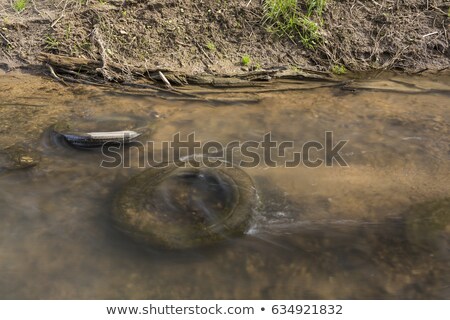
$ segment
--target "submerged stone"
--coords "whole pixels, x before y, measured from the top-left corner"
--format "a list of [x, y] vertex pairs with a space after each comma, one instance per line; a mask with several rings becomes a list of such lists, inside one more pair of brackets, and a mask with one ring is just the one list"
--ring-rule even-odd
[[40, 162], [41, 157], [38, 152], [26, 147], [19, 145], [13, 145], [0, 151], [0, 172], [10, 170], [15, 170], [27, 168], [32, 167], [36, 165]]
[[445, 234], [450, 235], [450, 198], [447, 198], [423, 203], [409, 208], [408, 212], [405, 213], [406, 219], [406, 231], [411, 242], [418, 243], [425, 243], [432, 242], [437, 239], [439, 234]]
[[125, 232], [137, 241], [146, 245], [174, 249], [185, 249], [213, 244], [230, 237], [242, 235], [248, 228], [251, 216], [256, 203], [256, 191], [250, 177], [239, 168], [227, 168], [223, 162], [219, 168], [194, 167], [179, 168], [174, 165], [166, 168], [156, 168], [148, 169], [132, 179], [126, 185], [116, 199], [113, 214], [113, 218], [118, 228]]
[[113, 143], [124, 144], [129, 143], [141, 135], [147, 130], [147, 125], [138, 120], [130, 117], [122, 116], [111, 117], [85, 120], [59, 122], [53, 126], [53, 131], [58, 134], [64, 137], [64, 139], [72, 145], [79, 147], [99, 147], [106, 143]]

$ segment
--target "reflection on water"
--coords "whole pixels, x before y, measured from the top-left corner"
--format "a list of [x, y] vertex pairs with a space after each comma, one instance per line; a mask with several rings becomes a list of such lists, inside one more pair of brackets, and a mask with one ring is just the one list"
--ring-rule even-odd
[[[17, 75], [2, 75], [0, 79], [0, 150], [19, 144], [41, 154], [38, 166], [0, 172], [0, 298], [74, 298], [78, 299], [227, 298], [450, 298], [449, 251], [450, 222], [449, 126], [450, 120], [448, 78], [429, 79], [411, 78], [356, 83], [345, 88], [307, 83], [281, 82], [257, 88], [210, 90], [203, 88], [181, 89], [204, 99], [176, 100], [156, 98], [144, 93], [85, 87], [67, 88], [41, 78]], [[245, 170], [253, 179], [262, 204], [253, 215], [252, 226], [246, 235], [209, 248], [173, 252], [137, 244], [114, 228], [111, 217], [115, 197], [128, 180], [143, 170], [134, 165], [129, 169], [105, 169], [98, 167], [103, 156], [96, 150], [78, 150], [48, 135], [48, 128], [61, 121], [91, 119], [124, 113], [149, 124], [158, 119], [153, 132], [144, 138], [156, 141], [169, 141], [175, 132], [185, 135], [195, 131], [198, 141], [216, 140], [224, 144], [233, 140], [260, 140], [269, 130], [276, 141], [293, 140], [297, 146], [309, 140], [323, 141], [324, 131], [333, 131], [336, 139], [349, 141], [342, 152], [350, 167], [289, 168], [260, 166]], [[224, 98], [235, 102], [225, 104]]]

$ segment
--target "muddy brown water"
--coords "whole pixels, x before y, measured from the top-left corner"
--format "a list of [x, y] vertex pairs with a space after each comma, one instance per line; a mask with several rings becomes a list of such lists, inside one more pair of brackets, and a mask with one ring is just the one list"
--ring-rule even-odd
[[[66, 87], [47, 79], [29, 75], [3, 74], [0, 78], [0, 149], [20, 145], [40, 153], [40, 160], [37, 166], [0, 171], [0, 299], [195, 299], [222, 298], [235, 299], [432, 298], [450, 298], [450, 223], [450, 165], [449, 160], [450, 78], [389, 77], [355, 82], [345, 90], [327, 83], [282, 81], [253, 88], [211, 89], [198, 87], [179, 89], [202, 98], [185, 100], [178, 95], [156, 97], [141, 91], [82, 86]], [[274, 140], [293, 140], [297, 146], [311, 140], [324, 141], [325, 131], [333, 131], [335, 140], [348, 140], [341, 153], [349, 166], [308, 168], [302, 165], [293, 168], [257, 166], [243, 169], [253, 179], [263, 206], [255, 210], [251, 228], [246, 235], [208, 248], [179, 251], [172, 251], [140, 246], [114, 228], [110, 217], [112, 200], [123, 185], [142, 170], [131, 160], [131, 168], [104, 169], [98, 166], [102, 158], [98, 152], [73, 149], [49, 138], [47, 129], [58, 121], [107, 117], [116, 114], [133, 116], [152, 124], [153, 132], [146, 137], [156, 142], [168, 141], [176, 131], [185, 135], [193, 131], [199, 141], [216, 140], [224, 144], [233, 140], [260, 140], [265, 133], [270, 131]]]

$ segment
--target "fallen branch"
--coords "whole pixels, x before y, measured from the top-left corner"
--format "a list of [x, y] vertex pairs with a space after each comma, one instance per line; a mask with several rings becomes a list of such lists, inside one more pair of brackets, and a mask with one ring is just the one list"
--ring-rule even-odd
[[59, 67], [75, 71], [82, 71], [90, 73], [94, 72], [98, 68], [102, 66], [101, 62], [95, 60], [83, 58], [78, 58], [59, 55], [44, 53], [40, 53], [38, 56], [38, 60], [46, 63], [55, 67]]
[[97, 69], [98, 70], [102, 73], [102, 74], [108, 81], [112, 81], [114, 79], [109, 74], [107, 70], [108, 66], [108, 62], [109, 58], [107, 54], [103, 40], [99, 30], [98, 26], [95, 26], [93, 31], [94, 39], [96, 40], [100, 47], [100, 56], [101, 54], [103, 64], [102, 67]]

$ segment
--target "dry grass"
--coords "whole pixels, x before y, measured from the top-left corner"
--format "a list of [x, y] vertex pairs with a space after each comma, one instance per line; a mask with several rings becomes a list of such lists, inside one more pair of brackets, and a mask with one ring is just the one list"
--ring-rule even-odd
[[382, 0], [375, 2], [364, 2], [348, 0], [344, 0], [339, 3], [332, 1], [324, 15], [325, 23], [327, 27], [324, 36], [324, 43], [321, 47], [321, 51], [325, 53], [326, 57], [318, 57], [318, 61], [325, 59], [335, 65], [342, 64], [353, 70], [392, 69], [419, 69], [432, 68], [435, 63], [437, 68], [448, 66], [449, 48], [447, 31], [448, 19], [440, 8], [443, 6], [444, 1], [423, 1], [407, 0], [404, 5], [396, 6], [390, 0]]

